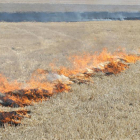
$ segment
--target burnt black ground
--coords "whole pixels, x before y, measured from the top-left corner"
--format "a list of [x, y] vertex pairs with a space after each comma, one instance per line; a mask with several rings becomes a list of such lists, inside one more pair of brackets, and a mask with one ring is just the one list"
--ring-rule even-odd
[[41, 3], [1, 3], [0, 6], [0, 23], [1, 21], [12, 22], [59, 22], [76, 22], [85, 21], [104, 20], [139, 20], [140, 18], [140, 5], [110, 5], [82, 4], [61, 4]]
[[11, 22], [79, 22], [84, 21], [107, 20], [140, 20], [140, 12], [26, 12], [20, 13], [22, 12], [14, 13], [9, 13], [4, 12], [0, 13], [0, 21]]

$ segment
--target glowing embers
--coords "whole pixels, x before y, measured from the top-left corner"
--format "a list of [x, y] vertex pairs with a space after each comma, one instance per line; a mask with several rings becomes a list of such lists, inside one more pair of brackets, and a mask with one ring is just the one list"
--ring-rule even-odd
[[5, 123], [8, 123], [10, 125], [15, 125], [16, 126], [21, 124], [21, 120], [26, 117], [29, 118], [30, 118], [30, 114], [29, 116], [30, 111], [24, 110], [18, 110], [18, 111], [4, 112], [0, 111], [0, 126], [4, 126]]
[[111, 62], [104, 66], [104, 69], [102, 71], [107, 75], [113, 74], [117, 74], [123, 71], [127, 68], [128, 68], [128, 64], [124, 64], [126, 63], [111, 61], [113, 62]]
[[25, 89], [10, 91], [3, 94], [0, 94], [0, 104], [4, 106], [17, 107], [22, 107], [26, 106], [31, 105], [35, 102], [37, 102], [49, 99], [52, 95], [57, 93], [60, 92], [67, 91], [71, 88], [67, 85], [63, 84], [59, 82], [54, 86], [53, 93], [51, 93], [47, 90], [41, 89]]
[[36, 102], [48, 99], [51, 96], [47, 90], [39, 89], [31, 89], [25, 90], [27, 89], [23, 89], [21, 90], [17, 90], [11, 91], [4, 93], [2, 97], [0, 97], [1, 101], [1, 103], [0, 104], [4, 106], [17, 107], [23, 107], [29, 105], [30, 105], [34, 102]]
[[[18, 83], [16, 84], [21, 86], [20, 87], [16, 86], [13, 86], [12, 88], [12, 83], [11, 81], [11, 85], [5, 77], [1, 75], [2, 82], [0, 84], [0, 91], [1, 89], [0, 96], [0, 103], [2, 106], [17, 107], [22, 107], [30, 105], [33, 105], [33, 103], [45, 100], [47, 100], [54, 94], [65, 91], [69, 91], [70, 90], [70, 86], [67, 84], [61, 82], [62, 78], [61, 80], [56, 79], [56, 80], [52, 82], [48, 82], [45, 77], [39, 78], [45, 75], [41, 75], [42, 73], [37, 76], [34, 77], [38, 78], [37, 77], [40, 79], [36, 79], [36, 80], [33, 78], [24, 84], [18, 84]], [[7, 112], [1, 111], [0, 114], [0, 125], [3, 126], [5, 122], [6, 123], [9, 123], [8, 124], [17, 126], [17, 125], [21, 123], [21, 120], [25, 117], [29, 117], [28, 114], [29, 112], [26, 110], [20, 110], [18, 111]], [[61, 77], [60, 75], [59, 77]], [[23, 87], [25, 88], [22, 88]]]

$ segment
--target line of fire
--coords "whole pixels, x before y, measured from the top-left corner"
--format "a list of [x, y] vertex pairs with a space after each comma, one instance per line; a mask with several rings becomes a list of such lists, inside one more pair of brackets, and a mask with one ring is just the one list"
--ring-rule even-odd
[[94, 76], [95, 76], [100, 73], [104, 76], [108, 76], [113, 74], [116, 75], [124, 71], [129, 68], [131, 63], [135, 63], [140, 60], [140, 55], [136, 54], [128, 54], [123, 51], [117, 51], [113, 53], [108, 52], [106, 48], [100, 53], [97, 52], [93, 54], [88, 53], [84, 53], [80, 55], [75, 55], [68, 58], [68, 59], [71, 63], [72, 67], [68, 68], [63, 66], [64, 67], [54, 68], [53, 66], [52, 71], [51, 71], [40, 69], [35, 70], [32, 74], [31, 78], [26, 83], [26, 87], [25, 84], [15, 81], [9, 82], [5, 76], [1, 74], [0, 75], [0, 105], [4, 107], [9, 107], [14, 108], [17, 110], [11, 112], [4, 111], [0, 110], [0, 126], [3, 127], [8, 123], [10, 125], [14, 125], [16, 126], [21, 124], [22, 122], [21, 120], [26, 117], [29, 118], [31, 117], [30, 112], [29, 110], [23, 109], [18, 109], [18, 111], [16, 108], [28, 106], [32, 105], [35, 103], [47, 100], [55, 94], [57, 94], [63, 92], [68, 92], [73, 89], [71, 89], [71, 85], [75, 83], [80, 84], [86, 84], [93, 83], [94, 85]]

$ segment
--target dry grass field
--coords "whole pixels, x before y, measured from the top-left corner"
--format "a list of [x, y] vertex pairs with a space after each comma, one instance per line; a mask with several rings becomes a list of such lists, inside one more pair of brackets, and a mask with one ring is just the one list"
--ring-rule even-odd
[[[140, 135], [140, 128], [139, 124], [140, 116], [140, 62], [135, 63], [137, 64], [132, 64], [130, 68], [118, 75], [104, 76], [97, 76], [93, 78], [94, 82], [88, 85], [84, 84], [79, 85], [73, 84], [71, 92], [65, 93], [61, 93], [52, 97], [50, 100], [30, 106], [26, 107], [29, 110], [31, 110], [31, 118], [26, 118], [22, 120], [23, 125], [16, 127], [5, 126], [5, 129], [0, 127], [0, 139], [5, 140], [17, 139], [22, 140], [29, 139], [33, 140], [58, 139], [98, 139], [102, 140], [109, 139], [139, 139]], [[69, 65], [66, 59], [69, 55], [76, 54], [84, 51], [89, 52], [101, 51], [105, 47], [112, 52], [119, 47], [125, 48], [128, 53], [137, 53], [140, 49], [140, 21], [93, 21], [95, 22], [65, 23], [9, 23], [1, 22], [0, 25], [1, 30], [0, 35], [0, 72], [7, 76], [11, 80], [17, 79], [18, 81], [23, 82], [29, 78], [32, 72], [38, 68], [46, 69], [50, 69], [49, 63], [56, 61], [58, 66], [63, 65]], [[15, 108], [0, 107], [1, 110], [15, 110]]]

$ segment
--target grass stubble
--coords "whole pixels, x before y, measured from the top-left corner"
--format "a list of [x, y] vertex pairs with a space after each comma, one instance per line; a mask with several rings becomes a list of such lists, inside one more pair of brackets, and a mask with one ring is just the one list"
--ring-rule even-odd
[[[16, 127], [5, 125], [5, 129], [0, 128], [0, 139], [4, 140], [17, 139], [34, 139], [38, 140], [42, 139], [139, 139], [140, 135], [140, 128], [139, 124], [140, 116], [140, 86], [140, 63], [138, 62], [135, 64], [130, 65], [130, 68], [118, 75], [104, 76], [99, 75], [93, 78], [94, 83], [77, 85], [77, 84], [72, 85], [72, 91], [67, 93], [63, 93], [55, 95], [49, 100], [41, 103], [38, 103], [32, 106], [25, 107], [26, 109], [31, 110], [31, 119], [26, 118], [22, 120], [23, 125]], [[13, 23], [1, 23], [1, 25], [5, 27], [0, 34], [3, 38], [7, 39], [7, 45], [5, 41], [1, 41], [1, 48], [4, 53], [1, 53], [1, 65], [0, 70], [7, 75], [18, 74], [11, 78], [17, 77], [20, 80], [28, 77], [29, 73], [39, 66], [41, 68], [48, 68], [49, 61], [58, 57], [60, 58], [60, 65], [63, 64], [64, 58], [63, 53], [70, 54], [77, 50], [85, 50], [87, 42], [90, 46], [93, 40], [94, 44], [94, 48], [87, 47], [88, 50], [100, 50], [108, 44], [108, 49], [112, 50], [119, 45], [125, 46], [127, 50], [134, 50], [139, 49], [139, 41], [140, 37], [138, 31], [140, 30], [139, 21], [121, 21], [123, 22], [113, 21], [110, 25], [106, 22], [68, 23], [54, 23], [50, 24], [32, 23], [19, 24]], [[26, 42], [19, 45], [20, 40], [22, 42], [27, 38], [19, 38], [17, 42], [16, 35], [23, 36], [28, 35], [28, 41], [33, 40], [30, 42]], [[17, 66], [17, 70], [15, 73], [12, 63], [14, 61]], [[79, 41], [80, 38], [85, 38], [83, 47]], [[48, 31], [45, 27], [49, 28], [48, 36], [43, 38], [44, 34]], [[9, 108], [0, 107], [0, 108], [9, 111], [13, 110]], [[49, 41], [49, 37], [53, 40], [54, 38], [54, 42]], [[7, 47], [11, 41], [11, 48]], [[35, 44], [35, 46], [33, 49], [31, 42]], [[15, 49], [10, 55], [10, 50]], [[76, 30], [69, 28], [71, 27], [76, 28]], [[111, 39], [106, 40], [110, 35]], [[49, 45], [46, 48], [47, 40]], [[46, 52], [46, 59], [43, 57]], [[36, 40], [35, 34], [39, 38]], [[39, 47], [40, 45], [40, 50], [35, 50]], [[8, 71], [4, 71], [4, 66]], [[23, 59], [16, 60], [18, 57]], [[44, 52], [42, 57], [39, 56]], [[40, 29], [40, 33], [36, 31]], [[8, 60], [4, 64], [4, 60]], [[30, 30], [26, 31], [28, 27]], [[11, 69], [9, 71], [8, 65]], [[22, 27], [20, 30], [17, 28]], [[67, 31], [63, 30], [67, 28]], [[54, 31], [55, 29], [55, 33], [51, 33]], [[71, 36], [73, 32], [74, 36]], [[78, 41], [74, 40], [77, 38]], [[44, 27], [44, 32], [42, 32]], [[45, 39], [46, 45], [44, 42]], [[72, 49], [70, 46], [71, 43]], [[57, 47], [55, 52], [56, 45]], [[13, 61], [10, 58], [14, 59]], [[8, 73], [11, 70], [10, 74]], [[113, 43], [117, 42], [117, 44]], [[9, 51], [5, 51], [9, 49]]]

